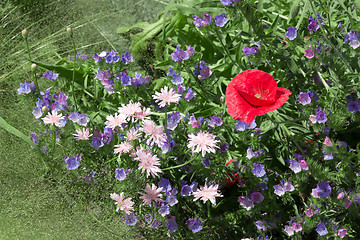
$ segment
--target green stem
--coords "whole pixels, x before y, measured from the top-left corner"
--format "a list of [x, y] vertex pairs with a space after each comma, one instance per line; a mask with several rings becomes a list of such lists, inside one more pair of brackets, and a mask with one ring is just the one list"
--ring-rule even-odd
[[76, 64], [76, 53], [77, 55], [76, 49], [75, 42], [73, 37], [71, 33], [72, 44], [73, 42], [74, 54], [74, 59], [73, 64], [74, 64], [73, 68], [72, 85], [72, 93], [73, 99], [75, 110], [76, 112], [77, 110], [77, 105], [75, 93], [75, 89], [74, 84], [75, 80]]
[[[160, 170], [162, 170], [162, 171], [174, 169], [182, 167], [190, 163], [195, 159], [196, 159], [197, 155], [194, 156], [188, 161], [182, 164], [166, 168]], [[186, 154], [189, 150], [185, 153]]]
[[26, 37], [25, 36], [25, 40], [28, 53], [29, 58], [29, 62], [32, 74], [32, 77], [35, 84], [37, 94], [38, 94], [39, 97], [40, 95], [40, 91], [37, 80], [35, 76], [34, 69], [31, 67], [32, 63], [31, 53], [28, 42], [28, 38]]
[[239, 70], [241, 70], [242, 69], [240, 65], [237, 63], [235, 61], [231, 56], [230, 52], [228, 50], [222, 40], [222, 38], [217, 28], [215, 26], [214, 28], [215, 32], [220, 42], [223, 49], [228, 57], [234, 65], [238, 66]]

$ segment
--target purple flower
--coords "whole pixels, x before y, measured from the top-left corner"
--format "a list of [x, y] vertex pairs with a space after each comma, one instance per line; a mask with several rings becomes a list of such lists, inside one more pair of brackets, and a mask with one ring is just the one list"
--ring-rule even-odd
[[299, 97], [298, 95], [298, 100], [302, 105], [306, 105], [311, 103], [311, 99], [309, 94], [307, 93], [309, 92], [300, 92]]
[[225, 14], [221, 14], [216, 16], [215, 17], [215, 25], [220, 26], [218, 27], [223, 27], [227, 22], [226, 16]]
[[30, 136], [29, 137], [32, 142], [36, 145], [38, 145], [39, 141], [39, 136], [35, 133], [37, 132], [30, 132]]
[[54, 73], [51, 71], [47, 71], [44, 75], [43, 73], [43, 77], [53, 81], [56, 81], [59, 75], [59, 74]]
[[168, 205], [164, 204], [163, 203], [159, 210], [159, 215], [160, 213], [162, 217], [163, 215], [163, 217], [169, 214], [170, 214], [170, 209]]
[[285, 34], [288, 39], [290, 40], [294, 40], [297, 36], [297, 28], [295, 27], [288, 27], [287, 30], [288, 30]]
[[116, 77], [118, 81], [121, 77], [121, 79], [123, 86], [131, 85], [131, 77], [124, 72], [121, 72], [117, 74]]
[[125, 54], [122, 55], [122, 62], [126, 65], [131, 62], [134, 62], [133, 56], [127, 51], [126, 50]]
[[319, 24], [316, 18], [315, 19], [311, 16], [310, 15], [308, 20], [309, 20], [308, 30], [309, 29], [311, 33], [314, 32], [316, 32], [319, 28]]
[[294, 190], [295, 189], [292, 184], [291, 182], [286, 182], [284, 185], [284, 191], [290, 191], [290, 192]]
[[251, 193], [250, 197], [251, 201], [256, 202], [254, 203], [259, 203], [263, 201], [264, 200], [264, 196], [259, 192], [254, 192], [252, 193]]
[[116, 173], [115, 178], [119, 180], [123, 180], [126, 179], [126, 174], [124, 169], [122, 168], [116, 168], [115, 172], [116, 170]]
[[220, 0], [222, 4], [226, 6], [227, 5], [233, 4], [232, 0]]
[[338, 235], [340, 238], [344, 238], [345, 237], [347, 233], [347, 229], [339, 229], [338, 231]]
[[254, 203], [249, 197], [239, 196], [238, 199], [238, 201], [240, 205], [241, 206], [247, 210], [248, 210], [248, 211], [254, 207]]
[[267, 227], [266, 227], [264, 222], [262, 221], [258, 221], [254, 223], [258, 229], [258, 230], [262, 230], [266, 231], [267, 229]]
[[173, 79], [172, 78], [171, 82], [176, 85], [182, 84], [184, 80], [180, 74], [176, 74], [176, 73], [170, 66], [169, 69], [169, 74], [168, 72], [167, 76], [171, 76]]
[[274, 192], [276, 195], [281, 196], [285, 194], [285, 190], [284, 190], [283, 186], [279, 185], [274, 185], [273, 188], [275, 189]]
[[316, 229], [316, 230], [320, 236], [323, 236], [327, 234], [328, 232], [328, 231], [324, 223], [320, 222], [322, 223], [319, 223]]
[[329, 151], [322, 150], [324, 155], [324, 160], [332, 160], [333, 158], [332, 152], [327, 152]]
[[80, 164], [81, 159], [81, 155], [79, 154], [77, 154], [75, 158], [73, 157], [65, 157], [64, 160], [66, 162], [67, 166], [66, 165], [67, 169], [68, 170], [74, 170], [78, 168]]
[[354, 194], [353, 198], [354, 202], [360, 203], [360, 193], [356, 194]]
[[168, 229], [170, 233], [172, 233], [178, 230], [177, 224], [176, 223], [175, 218], [176, 217], [172, 216], [168, 218], [167, 229]]
[[186, 184], [187, 185], [183, 185], [181, 189], [181, 196], [190, 196], [192, 191], [191, 187], [190, 186]]
[[190, 100], [196, 96], [196, 92], [195, 92], [190, 88], [188, 88], [188, 92], [185, 94], [184, 99], [189, 102]]
[[352, 30], [348, 34], [344, 35], [344, 43], [348, 43], [349, 41], [349, 45], [354, 49], [358, 48], [360, 45], [359, 40], [358, 42], [358, 37], [355, 32], [356, 31]]
[[217, 150], [222, 153], [227, 151], [229, 147], [229, 145], [225, 143], [221, 143], [220, 148]]
[[295, 174], [300, 172], [302, 169], [300, 166], [299, 162], [295, 160], [290, 160], [290, 169], [294, 171]]
[[163, 178], [159, 181], [158, 186], [160, 188], [162, 188], [162, 192], [171, 191], [171, 185], [169, 180], [164, 178]]
[[166, 200], [170, 206], [173, 206], [178, 203], [178, 202], [177, 198], [173, 195], [169, 195]]
[[163, 224], [159, 221], [155, 219], [154, 219], [151, 225], [153, 226], [151, 227], [156, 229], [161, 225]]
[[87, 124], [90, 120], [90, 119], [86, 114], [82, 113], [83, 114], [79, 114], [78, 117], [77, 123], [82, 126], [86, 126]]
[[187, 52], [180, 48], [180, 45], [177, 45], [176, 49], [171, 55], [172, 60], [178, 63], [181, 61], [189, 59], [189, 57], [195, 53], [195, 51], [193, 47], [189, 46], [187, 48]]
[[306, 49], [305, 52], [304, 56], [309, 59], [313, 58], [315, 55], [313, 50], [311, 49]]
[[345, 209], [347, 209], [351, 206], [352, 202], [348, 197], [345, 201], [345, 205], [344, 203]]
[[254, 169], [253, 167], [252, 172], [255, 176], [259, 177], [263, 177], [266, 173], [264, 169], [264, 166], [261, 164], [253, 163]]
[[195, 70], [193, 72], [194, 75], [198, 77], [198, 79], [202, 80], [208, 78], [212, 75], [212, 72], [208, 66], [206, 66], [204, 61], [201, 61], [200, 66], [199, 67], [197, 63], [195, 67], [194, 66]]
[[137, 221], [138, 221], [138, 217], [133, 214], [135, 213], [132, 213], [125, 216], [125, 224], [129, 226], [132, 226], [136, 225]]
[[36, 90], [36, 88], [34, 83], [33, 81], [30, 85], [26, 80], [23, 85], [21, 82], [20, 84], [20, 88], [18, 90], [18, 94], [27, 94], [31, 92], [35, 92]]
[[205, 158], [202, 162], [203, 166], [206, 168], [208, 168], [210, 165], [210, 159], [209, 158]]
[[94, 53], [93, 58], [95, 61], [95, 63], [97, 63], [103, 59], [96, 53]]
[[209, 122], [209, 126], [214, 127], [215, 125], [217, 126], [221, 126], [223, 123], [222, 119], [216, 115], [212, 115], [214, 116], [211, 116], [211, 121]]
[[327, 117], [325, 113], [326, 112], [321, 111], [320, 107], [319, 109], [315, 109], [316, 113], [316, 121], [319, 123], [325, 123], [327, 121]]
[[313, 189], [313, 193], [314, 191], [316, 192], [316, 196], [320, 197], [321, 198], [328, 197], [331, 192], [331, 187], [329, 183], [329, 181], [323, 181], [317, 184], [317, 188]]
[[235, 125], [236, 130], [239, 131], [244, 131], [246, 129], [253, 129], [257, 126], [256, 125], [255, 119], [250, 123], [246, 123], [243, 121], [237, 120], [237, 123]]
[[259, 53], [259, 51], [257, 47], [250, 48], [246, 46], [243, 46], [245, 47], [241, 50], [245, 53], [245, 57], [246, 57]]
[[101, 147], [105, 146], [104, 145], [104, 144], [101, 139], [102, 138], [94, 137], [93, 136], [91, 146], [95, 148], [97, 150]]
[[359, 102], [355, 101], [351, 101], [353, 102], [349, 102], [348, 107], [348, 111], [351, 113], [355, 113], [359, 111], [360, 111], [360, 107]]
[[198, 231], [202, 230], [201, 221], [199, 220], [195, 220], [191, 218], [187, 220], [187, 225], [193, 233], [200, 232]]

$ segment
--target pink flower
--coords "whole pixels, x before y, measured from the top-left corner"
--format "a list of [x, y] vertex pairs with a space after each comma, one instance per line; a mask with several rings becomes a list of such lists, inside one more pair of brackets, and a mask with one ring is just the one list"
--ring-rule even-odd
[[313, 215], [313, 210], [310, 208], [306, 210], [306, 214], [308, 217], [312, 217]]
[[152, 114], [152, 113], [150, 108], [145, 108], [139, 112], [136, 113], [134, 117], [139, 120], [141, 120], [148, 119], [147, 115], [148, 116]]
[[204, 157], [207, 152], [211, 152], [215, 154], [215, 148], [220, 148], [215, 144], [220, 140], [216, 140], [214, 135], [210, 133], [200, 131], [197, 135], [191, 134], [188, 135], [189, 139], [188, 149], [189, 148], [194, 152], [202, 152], [202, 156]]
[[114, 154], [119, 153], [120, 156], [123, 153], [129, 153], [130, 151], [133, 147], [133, 145], [127, 142], [123, 142], [118, 145], [115, 145]]
[[125, 199], [124, 194], [122, 191], [119, 195], [115, 193], [110, 194], [110, 197], [117, 202], [115, 202], [115, 205], [118, 205], [116, 211], [119, 211], [119, 209], [123, 211], [127, 214], [130, 214], [133, 209], [133, 204], [135, 203], [131, 201], [131, 198], [129, 198]]
[[138, 134], [138, 130], [134, 130], [136, 129], [134, 127], [129, 130], [131, 131], [126, 131], [126, 139], [130, 141], [131, 141], [135, 140], [139, 138]]
[[160, 194], [162, 190], [162, 188], [157, 188], [156, 185], [152, 184], [152, 188], [147, 182], [146, 188], [144, 190], [145, 193], [139, 193], [143, 196], [139, 197], [143, 199], [143, 204], [148, 204], [150, 207], [152, 201], [157, 202], [163, 202], [162, 198], [162, 194]]
[[347, 229], [339, 229], [338, 231], [338, 235], [340, 238], [344, 238], [347, 233]]
[[293, 228], [295, 232], [298, 232], [302, 230], [302, 227], [300, 223], [295, 222], [292, 224], [292, 228]]
[[326, 135], [324, 142], [324, 146], [325, 145], [329, 147], [332, 147], [333, 145], [330, 139], [330, 137], [329, 139]]
[[301, 160], [299, 164], [302, 169], [304, 170], [308, 170], [309, 168], [307, 162], [305, 160]]
[[178, 103], [178, 102], [180, 99], [181, 95], [176, 93], [174, 89], [173, 88], [169, 89], [168, 88], [166, 85], [165, 87], [160, 90], [162, 92], [155, 92], [155, 95], [152, 95], [153, 98], [157, 100], [154, 102], [160, 102], [159, 106], [161, 107], [165, 107], [166, 104], [174, 103]]
[[144, 120], [143, 123], [143, 125], [139, 130], [144, 132], [147, 138], [149, 135], [149, 139], [147, 140], [147, 144], [150, 145], [151, 145], [154, 143], [160, 146], [166, 141], [166, 137], [162, 126], [156, 126], [155, 122], [154, 122], [151, 120]]
[[345, 209], [347, 209], [351, 206], [352, 202], [348, 197], [345, 201]]
[[57, 111], [52, 111], [50, 115], [50, 111], [43, 119], [45, 125], [49, 124], [53, 124], [58, 127], [62, 126], [61, 125], [61, 122], [59, 122], [65, 119], [63, 115], [61, 114], [57, 114]]
[[129, 119], [137, 114], [137, 113], [142, 112], [141, 107], [141, 103], [139, 102], [133, 103], [130, 101], [131, 102], [126, 105], [122, 104], [122, 105], [123, 106], [118, 108], [118, 112], [123, 115], [125, 115], [127, 120], [131, 120]]
[[90, 136], [91, 138], [92, 134], [89, 134], [89, 128], [83, 128], [82, 130], [80, 129], [76, 129], [77, 134], [72, 134], [74, 135], [76, 140], [88, 140]]
[[194, 200], [195, 201], [199, 199], [200, 198], [204, 203], [208, 201], [208, 200], [214, 205], [216, 205], [215, 198], [216, 197], [222, 197], [224, 196], [219, 193], [221, 191], [219, 190], [218, 189], [218, 184], [214, 184], [209, 186], [208, 187], [206, 182], [204, 186], [200, 186], [200, 189], [196, 189], [198, 190], [195, 192], [193, 192]]
[[292, 226], [290, 226], [286, 225], [284, 230], [288, 235], [289, 236], [295, 235], [294, 234], [294, 230]]
[[305, 52], [304, 56], [309, 59], [313, 58], [315, 55], [313, 50], [311, 49], [306, 49]]
[[118, 126], [122, 129], [122, 126], [120, 126], [124, 123], [126, 123], [126, 115], [115, 113], [115, 115], [114, 116], [110, 115], [105, 118], [109, 121], [106, 121], [105, 123], [106, 127], [114, 129]]
[[159, 172], [161, 173], [161, 169], [158, 167], [156, 166], [161, 165], [157, 156], [152, 154], [152, 151], [146, 151], [146, 150], [142, 148], [138, 150], [136, 152], [137, 157], [133, 159], [135, 160], [139, 160], [140, 161], [139, 165], [139, 169], [142, 169], [142, 174], [146, 169], [147, 175], [146, 173], [146, 177], [149, 177], [150, 173], [153, 177], [157, 176], [158, 171]]
[[345, 194], [343, 193], [345, 192], [340, 192], [337, 197], [337, 199], [343, 199]]

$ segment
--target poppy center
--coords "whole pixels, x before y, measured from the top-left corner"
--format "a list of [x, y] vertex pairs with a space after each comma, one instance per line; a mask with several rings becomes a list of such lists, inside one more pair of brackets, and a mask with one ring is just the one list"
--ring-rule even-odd
[[258, 93], [254, 95], [256, 98], [261, 99], [261, 94]]

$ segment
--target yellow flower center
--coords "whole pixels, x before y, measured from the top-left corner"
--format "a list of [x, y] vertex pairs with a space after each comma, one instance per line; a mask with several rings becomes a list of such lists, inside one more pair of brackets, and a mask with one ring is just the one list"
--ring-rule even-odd
[[254, 95], [255, 97], [261, 99], [261, 94], [258, 93]]

